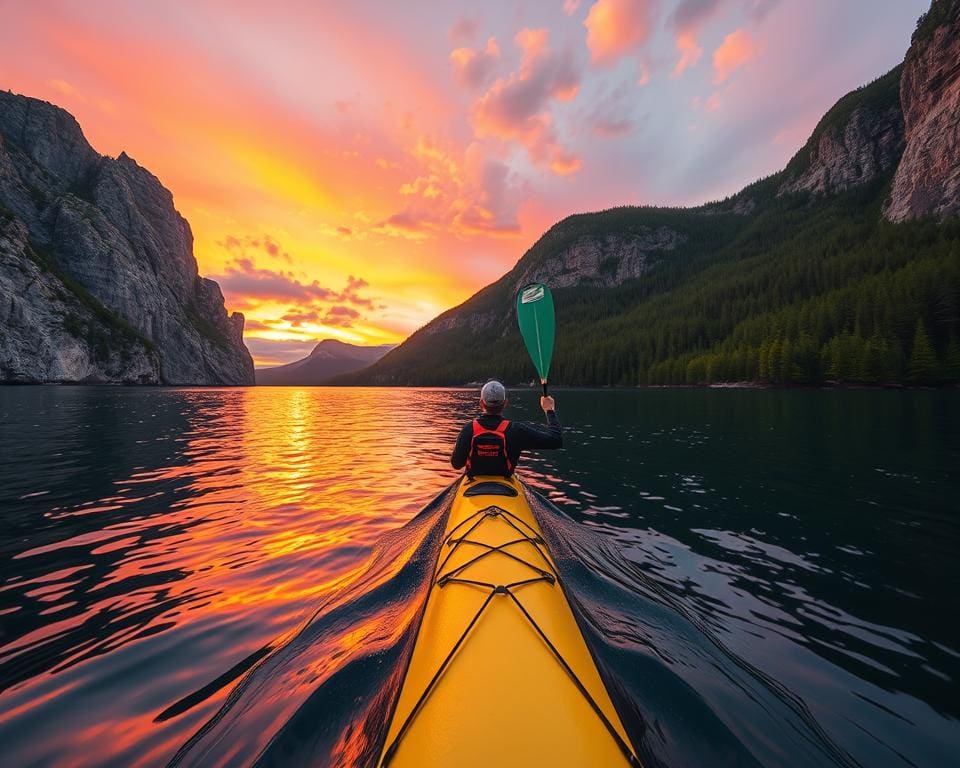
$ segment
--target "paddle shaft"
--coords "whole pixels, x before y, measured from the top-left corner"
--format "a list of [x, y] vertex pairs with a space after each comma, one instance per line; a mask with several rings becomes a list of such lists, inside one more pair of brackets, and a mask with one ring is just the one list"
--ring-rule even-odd
[[[543, 358], [542, 351], [540, 347], [540, 337], [539, 320], [535, 314], [534, 317], [536, 331], [538, 351], [538, 356], [541, 368], [543, 365]], [[543, 390], [543, 396], [547, 396], [548, 393], [547, 382], [546, 378], [542, 378], [541, 382]]]

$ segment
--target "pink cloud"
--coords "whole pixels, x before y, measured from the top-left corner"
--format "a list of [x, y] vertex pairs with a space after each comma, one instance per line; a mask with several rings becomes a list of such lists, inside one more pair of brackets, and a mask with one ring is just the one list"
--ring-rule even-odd
[[517, 214], [521, 196], [521, 185], [506, 163], [498, 157], [493, 148], [480, 141], [473, 141], [463, 150], [439, 141], [421, 139], [411, 154], [417, 161], [419, 176], [401, 186], [398, 192], [405, 197], [403, 209], [377, 225], [376, 229], [384, 234], [411, 239], [426, 239], [447, 231], [460, 237], [472, 234], [511, 235], [520, 231]]
[[458, 18], [449, 31], [449, 38], [455, 44], [463, 44], [472, 42], [475, 39], [479, 24], [478, 20], [465, 17]]
[[619, 116], [601, 116], [594, 122], [591, 128], [593, 135], [602, 138], [618, 138], [627, 135], [633, 129], [633, 123], [628, 117], [620, 117]]
[[484, 85], [493, 73], [500, 58], [500, 49], [494, 37], [490, 37], [482, 51], [464, 47], [455, 49], [450, 55], [450, 59], [454, 66], [455, 71], [459, 80], [466, 85], [475, 89]]
[[746, 11], [753, 21], [758, 22], [762, 21], [773, 7], [781, 1], [779, 0], [745, 0]]
[[622, 137], [628, 134], [634, 129], [637, 122], [634, 115], [635, 90], [630, 82], [626, 81], [612, 89], [602, 92], [599, 98], [584, 112], [577, 119], [582, 125], [581, 132], [585, 131], [594, 136], [609, 139]]
[[565, 0], [563, 8], [564, 13], [568, 16], [573, 15], [578, 9], [581, 3], [581, 0]]
[[587, 45], [591, 54], [591, 61], [596, 65], [610, 65], [647, 42], [653, 29], [656, 13], [656, 0], [598, 0], [591, 7], [584, 24], [587, 29]]
[[[324, 302], [312, 302], [310, 303], [299, 303], [288, 307], [286, 313], [280, 317], [261, 322], [247, 323], [247, 330], [267, 331], [286, 330], [290, 328], [299, 329], [305, 326], [319, 324], [347, 328], [352, 327], [354, 321], [363, 316], [359, 310], [344, 303], [323, 306]], [[367, 281], [350, 276], [346, 290], [337, 295], [333, 299], [352, 301], [350, 292], [367, 286]], [[369, 310], [374, 310], [382, 307], [367, 299], [362, 299], [359, 304]]]
[[365, 307], [369, 309], [374, 309], [376, 305], [373, 299], [359, 295], [359, 291], [369, 287], [369, 283], [364, 279], [349, 275], [346, 287], [336, 296], [337, 300], [342, 302], [346, 301], [355, 305]]
[[292, 263], [292, 258], [271, 235], [267, 234], [258, 237], [248, 236], [240, 238], [227, 234], [222, 241], [217, 243], [226, 250], [239, 256], [238, 261], [251, 261], [248, 255], [250, 251], [261, 251], [276, 259], [280, 259], [288, 263]]
[[699, 26], [712, 15], [720, 4], [720, 0], [681, 0], [670, 16], [670, 23], [676, 30]]
[[[316, 310], [304, 312], [291, 312], [283, 315], [281, 319], [289, 323], [294, 327], [299, 327], [305, 323], [318, 323], [321, 317]], [[273, 329], [270, 325], [259, 323], [258, 328], [264, 330]]]
[[422, 228], [422, 223], [416, 216], [409, 212], [399, 212], [391, 216], [382, 223], [390, 226], [405, 230], [414, 231], [420, 231]]
[[697, 64], [703, 52], [702, 48], [699, 47], [695, 33], [685, 31], [677, 34], [675, 41], [677, 49], [680, 53], [680, 57], [673, 69], [672, 76], [677, 77], [681, 76], [686, 69]]
[[87, 102], [86, 97], [82, 94], [70, 83], [61, 79], [55, 78], [47, 81], [47, 85], [60, 94], [67, 97], [72, 97], [81, 102]]
[[472, 119], [475, 134], [480, 137], [492, 137], [505, 141], [516, 141], [525, 147], [534, 162], [562, 175], [580, 170], [580, 160], [560, 144], [550, 109], [552, 101], [566, 102], [574, 99], [580, 87], [580, 73], [570, 52], [557, 53], [550, 49], [547, 29], [521, 29], [514, 40], [523, 53], [518, 70], [506, 77], [498, 78], [473, 106]]
[[409, 182], [402, 185], [399, 190], [400, 194], [405, 196], [418, 195], [428, 199], [432, 199], [440, 197], [443, 193], [441, 186], [441, 180], [436, 174], [432, 174], [417, 177], [413, 182]]
[[699, 96], [694, 97], [690, 103], [692, 109], [696, 111], [703, 110], [707, 112], [713, 112], [717, 110], [721, 107], [722, 103], [720, 92], [716, 92], [705, 99]]
[[352, 326], [353, 322], [361, 316], [359, 312], [347, 306], [338, 305], [329, 308], [322, 318], [322, 324], [330, 326], [336, 326], [348, 328]]
[[302, 276], [286, 270], [275, 270], [257, 267], [246, 248], [279, 253], [289, 258], [278, 242], [269, 235], [258, 238], [237, 238], [229, 235], [219, 244], [234, 256], [224, 267], [222, 274], [212, 276], [221, 286], [225, 294], [231, 299], [245, 306], [261, 301], [288, 302], [316, 310], [317, 303], [335, 302], [373, 309], [377, 306], [374, 300], [360, 293], [370, 286], [365, 279], [350, 274], [343, 289], [338, 291], [322, 285], [316, 280], [308, 281]]
[[516, 216], [521, 190], [506, 164], [494, 157], [489, 157], [481, 143], [475, 142], [466, 149], [464, 164], [464, 182], [463, 195], [456, 205], [457, 211], [455, 221], [459, 229], [471, 232], [514, 233], [521, 231]]
[[743, 66], [757, 55], [761, 49], [744, 28], [739, 28], [725, 37], [720, 45], [713, 54], [714, 82], [720, 84], [727, 80], [733, 72]]
[[264, 244], [264, 250], [270, 255], [276, 257], [280, 254], [280, 248], [278, 243], [272, 239], [268, 239]]
[[[370, 310], [383, 309], [383, 306], [365, 297], [358, 296], [356, 292], [368, 286], [367, 280], [349, 275], [345, 288], [338, 293], [331, 291], [326, 292], [318, 300], [305, 299], [301, 296], [280, 297], [271, 293], [267, 298], [278, 300], [287, 299], [288, 306], [285, 314], [278, 318], [269, 319], [264, 322], [254, 321], [248, 322], [246, 328], [251, 331], [268, 331], [300, 329], [310, 325], [322, 325], [346, 328], [352, 327], [354, 321], [363, 316], [356, 306]], [[249, 264], [236, 265], [262, 280], [265, 278], [265, 270], [256, 270]], [[265, 298], [261, 293], [254, 298]], [[289, 275], [281, 276], [289, 280]], [[338, 302], [331, 305], [327, 302]]]
[[248, 257], [238, 257], [226, 265], [223, 274], [213, 276], [227, 295], [237, 301], [243, 302], [250, 298], [262, 300], [309, 302], [320, 300], [336, 300], [338, 293], [321, 285], [316, 281], [304, 282], [291, 272], [257, 268]]
[[571, 175], [577, 173], [583, 166], [582, 160], [575, 154], [558, 147], [555, 151], [551, 152], [549, 167], [556, 174], [562, 176]]
[[673, 29], [675, 37], [675, 44], [681, 55], [672, 72], [672, 77], [679, 77], [688, 68], [697, 64], [703, 52], [698, 43], [698, 36], [701, 28], [716, 11], [720, 4], [720, 0], [682, 0], [670, 17], [670, 25]]
[[428, 221], [413, 210], [402, 210], [388, 217], [374, 227], [377, 232], [400, 239], [414, 241], [425, 241], [431, 236], [426, 230]]

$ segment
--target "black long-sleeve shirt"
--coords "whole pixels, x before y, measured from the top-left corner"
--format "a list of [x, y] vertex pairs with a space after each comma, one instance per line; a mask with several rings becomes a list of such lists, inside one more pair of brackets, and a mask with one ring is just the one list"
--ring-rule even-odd
[[[547, 424], [543, 426], [527, 422], [511, 420], [505, 432], [506, 450], [512, 466], [516, 467], [522, 451], [532, 449], [558, 449], [563, 447], [562, 427], [554, 410], [546, 412]], [[473, 431], [471, 421], [464, 426], [459, 435], [451, 456], [451, 464], [456, 470], [465, 466], [470, 450]], [[505, 417], [500, 415], [483, 414], [478, 417], [481, 425], [488, 429], [495, 429]]]

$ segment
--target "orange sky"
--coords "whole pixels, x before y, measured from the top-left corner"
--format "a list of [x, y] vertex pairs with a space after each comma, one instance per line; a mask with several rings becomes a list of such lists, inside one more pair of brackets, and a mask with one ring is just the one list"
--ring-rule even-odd
[[[546, 228], [568, 213], [627, 203], [686, 204], [722, 196], [783, 165], [828, 106], [845, 91], [878, 75], [902, 58], [913, 22], [927, 3], [915, 0], [873, 14], [875, 27], [852, 38], [826, 69], [823, 48], [853, 23], [851, 10], [811, 1], [800, 19], [795, 6], [774, 0], [618, 0], [486, 3], [264, 2], [216, 0], [165, 2], [51, 0], [5, 6], [0, 31], [0, 87], [55, 102], [75, 115], [96, 150], [114, 156], [124, 151], [161, 178], [192, 227], [200, 272], [221, 282], [229, 308], [246, 313], [248, 343], [259, 365], [296, 360], [324, 336], [365, 344], [395, 342], [504, 273]], [[792, 88], [792, 104], [772, 115], [769, 97]]]

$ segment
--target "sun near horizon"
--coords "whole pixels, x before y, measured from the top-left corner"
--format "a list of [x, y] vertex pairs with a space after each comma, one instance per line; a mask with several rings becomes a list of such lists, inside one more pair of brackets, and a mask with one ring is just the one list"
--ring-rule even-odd
[[109, 0], [94, 5], [56, 0], [8, 6], [0, 33], [0, 87], [53, 102], [74, 114], [95, 150], [114, 156], [124, 151], [161, 179], [192, 228], [200, 273], [219, 282], [229, 309], [246, 315], [245, 339], [259, 367], [302, 358], [323, 337], [369, 346], [396, 342], [508, 271], [545, 230], [568, 214], [626, 204], [689, 205], [730, 195], [752, 180], [781, 169], [836, 98], [897, 65], [926, 0], [877, 5], [868, 1], [795, 3], [773, 0], [558, 0], [552, 3], [352, 3], [348, 4], [179, 2], [154, 6]]

